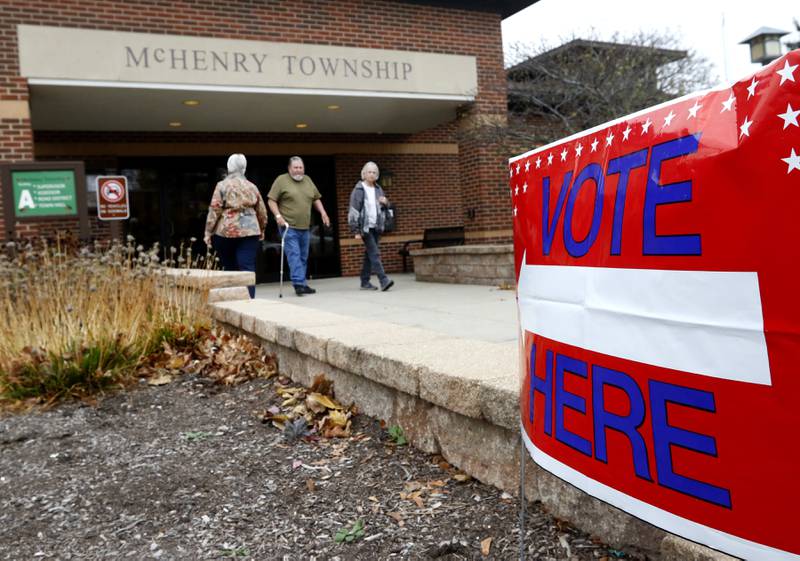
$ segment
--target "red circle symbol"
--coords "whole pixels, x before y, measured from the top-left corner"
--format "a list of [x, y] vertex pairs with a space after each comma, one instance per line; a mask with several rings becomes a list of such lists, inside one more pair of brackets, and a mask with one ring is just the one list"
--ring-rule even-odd
[[113, 203], [118, 202], [123, 199], [125, 190], [122, 184], [116, 180], [109, 180], [102, 185], [101, 192], [102, 197], [107, 201]]

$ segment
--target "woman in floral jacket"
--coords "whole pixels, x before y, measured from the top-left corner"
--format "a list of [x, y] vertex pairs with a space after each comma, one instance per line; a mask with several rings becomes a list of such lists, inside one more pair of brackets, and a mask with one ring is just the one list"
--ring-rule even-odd
[[[205, 231], [204, 242], [211, 247], [213, 238], [213, 247], [218, 253], [224, 269], [230, 271], [246, 271], [255, 272], [256, 255], [259, 241], [263, 239], [267, 221], [267, 214], [265, 204], [257, 187], [245, 178], [246, 160], [244, 154], [232, 154], [227, 161], [228, 175], [216, 185], [209, 208]], [[255, 285], [247, 287], [252, 299], [255, 294]]]

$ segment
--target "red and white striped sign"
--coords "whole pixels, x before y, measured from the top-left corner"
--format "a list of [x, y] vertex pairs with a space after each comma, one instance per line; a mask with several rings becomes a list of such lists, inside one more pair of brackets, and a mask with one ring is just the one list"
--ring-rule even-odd
[[800, 535], [796, 528], [800, 496], [800, 300], [800, 53], [796, 50], [731, 87], [688, 96], [612, 122], [509, 160], [520, 319], [523, 335], [521, 421], [527, 447], [536, 463], [581, 489], [651, 523], [695, 541], [747, 559], [800, 559]]

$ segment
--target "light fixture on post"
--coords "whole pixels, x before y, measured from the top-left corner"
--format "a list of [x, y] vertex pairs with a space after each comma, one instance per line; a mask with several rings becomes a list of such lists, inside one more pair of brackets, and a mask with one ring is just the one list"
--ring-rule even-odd
[[748, 44], [750, 49], [751, 62], [765, 65], [780, 57], [783, 53], [780, 38], [790, 32], [773, 28], [765, 27], [761, 27], [738, 44]]

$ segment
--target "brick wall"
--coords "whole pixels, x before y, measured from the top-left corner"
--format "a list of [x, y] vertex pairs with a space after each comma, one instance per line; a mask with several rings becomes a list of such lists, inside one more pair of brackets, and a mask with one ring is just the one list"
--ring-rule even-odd
[[[465, 222], [465, 229], [468, 234], [489, 230], [499, 230], [510, 229], [512, 225], [512, 210], [509, 193], [507, 155], [502, 154], [498, 149], [485, 145], [479, 137], [462, 138], [459, 152], [460, 172], [463, 192], [470, 195], [464, 201], [465, 211], [472, 217]], [[501, 241], [511, 241], [509, 236]], [[478, 243], [487, 243], [483, 238]]]
[[26, 83], [18, 77], [16, 24], [31, 24], [163, 34], [188, 35], [267, 41], [274, 41], [471, 55], [476, 56], [478, 63], [479, 92], [477, 102], [481, 112], [500, 113], [505, 111], [505, 95], [496, 87], [503, 82], [499, 15], [378, 0], [231, 0], [224, 2], [205, 0], [185, 0], [179, 3], [148, 0], [118, 0], [54, 2], [50, 0], [27, 0], [23, 3], [4, 0], [0, 3], [0, 69], [0, 95], [14, 95], [14, 99], [27, 99]]
[[[423, 230], [428, 227], [460, 225], [464, 223], [464, 213], [459, 180], [458, 158], [451, 155], [383, 155], [374, 159], [380, 168], [392, 170], [392, 186], [386, 189], [386, 195], [397, 208], [397, 230], [390, 235], [385, 236], [381, 244], [382, 261], [387, 271], [393, 272], [402, 270], [402, 259], [398, 253], [404, 242], [391, 240], [395, 237], [407, 238], [421, 238]], [[347, 213], [349, 206], [349, 198], [354, 185], [360, 178], [360, 171], [368, 159], [360, 155], [341, 155], [336, 158], [337, 211], [340, 227], [340, 240], [352, 238], [347, 227]], [[357, 274], [361, 267], [363, 256], [363, 247], [360, 243], [355, 245], [341, 245], [342, 271], [344, 275]]]
[[[476, 56], [478, 71], [478, 90], [475, 103], [465, 111], [465, 116], [485, 115], [504, 116], [507, 109], [499, 15], [379, 0], [230, 0], [226, 2], [207, 0], [185, 0], [179, 3], [151, 0], [64, 1], [30, 0], [23, 2], [0, 1], [0, 100], [28, 100], [27, 86], [18, 69], [16, 24], [26, 24], [267, 41], [276, 41], [468, 55]], [[460, 160], [452, 156], [403, 155], [385, 157], [385, 164], [394, 174], [397, 193], [390, 193], [400, 209], [400, 233], [420, 232], [426, 226], [465, 224], [472, 230], [509, 228], [511, 223], [505, 199], [502, 204], [493, 201], [505, 183], [505, 155], [494, 154], [477, 144], [460, 141], [456, 121], [411, 135], [381, 135], [379, 142], [447, 143], [460, 142]], [[174, 133], [125, 134], [126, 142], [234, 141], [302, 141], [306, 135], [267, 135], [233, 134], [197, 135]], [[83, 133], [36, 131], [36, 142], [106, 142], [112, 136], [119, 141], [120, 133]], [[341, 156], [336, 163], [340, 197], [348, 195], [365, 158]], [[24, 122], [18, 133], [27, 139], [25, 146], [0, 147], [0, 162], [32, 158], [30, 122]], [[370, 142], [370, 136], [360, 135], [314, 135], [314, 142]], [[464, 201], [479, 201], [476, 219], [466, 222]], [[350, 271], [355, 248], [342, 247], [343, 270]], [[393, 263], [395, 250], [386, 249], [386, 260]], [[102, 232], [103, 226], [95, 223], [93, 231]], [[431, 203], [420, 203], [427, 197]]]
[[[13, 162], [29, 160], [33, 159], [33, 141], [29, 119], [0, 119], [0, 163]], [[4, 232], [3, 237], [5, 237], [6, 228], [5, 219], [5, 209], [4, 202], [0, 195], [0, 232]]]

